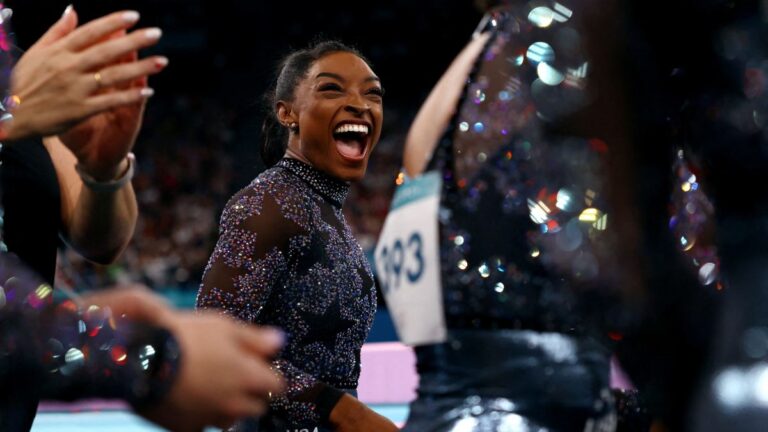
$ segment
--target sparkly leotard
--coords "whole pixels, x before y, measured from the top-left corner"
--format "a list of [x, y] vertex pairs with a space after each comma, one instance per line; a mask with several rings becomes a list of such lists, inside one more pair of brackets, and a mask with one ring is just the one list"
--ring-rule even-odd
[[[608, 144], [596, 137], [559, 134], [558, 123], [590, 103], [588, 76], [590, 65], [579, 44], [581, 35], [575, 22], [584, 9], [572, 1], [528, 3], [510, 1], [485, 17], [490, 38], [475, 64], [448, 130], [440, 141], [428, 168], [443, 173], [444, 185], [440, 223], [441, 268], [444, 306], [449, 335], [447, 343], [417, 348], [420, 383], [418, 400], [413, 403], [406, 431], [465, 431], [614, 430], [615, 420], [608, 398], [608, 337], [622, 337], [609, 331], [622, 321], [615, 293], [616, 270], [611, 255], [619, 246], [611, 229], [606, 183]], [[713, 211], [681, 156], [675, 165], [680, 191], [673, 198], [673, 218], [669, 224], [697, 268], [702, 284], [719, 286], [716, 251], [693, 239], [701, 235]], [[647, 418], [631, 420], [640, 431]], [[618, 411], [628, 411], [629, 404], [622, 402]]]
[[449, 334], [447, 343], [416, 348], [420, 376], [419, 397], [412, 405], [406, 431], [553, 431], [614, 430], [615, 421], [609, 394], [609, 350], [603, 346], [600, 320], [610, 314], [609, 303], [601, 299], [611, 270], [600, 267], [610, 250], [609, 220], [603, 181], [607, 146], [600, 139], [567, 137], [548, 130], [548, 123], [583, 107], [589, 95], [585, 90], [588, 65], [578, 46], [571, 43], [579, 34], [570, 20], [577, 11], [568, 8], [571, 2], [510, 3], [486, 16], [490, 37], [469, 78], [454, 117], [438, 146], [429, 167], [443, 174], [444, 185], [440, 223], [441, 268], [444, 308]]
[[272, 399], [270, 420], [262, 420], [261, 430], [272, 430], [278, 422], [284, 422], [286, 427], [314, 427], [320, 425], [329, 408], [321, 395], [328, 389], [351, 390], [356, 389], [360, 368], [360, 349], [371, 327], [376, 306], [376, 295], [369, 265], [344, 218], [341, 207], [348, 190], [348, 184], [330, 177], [308, 165], [293, 159], [283, 159], [274, 167], [261, 174], [247, 187], [234, 196], [223, 213], [219, 241], [210, 259], [197, 300], [197, 308], [215, 308], [247, 322], [279, 327], [288, 333], [287, 347], [273, 366], [285, 376], [288, 388], [285, 396]]

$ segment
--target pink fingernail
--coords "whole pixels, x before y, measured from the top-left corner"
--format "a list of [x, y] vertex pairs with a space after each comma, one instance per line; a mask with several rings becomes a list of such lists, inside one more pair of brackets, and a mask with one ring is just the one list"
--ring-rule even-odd
[[140, 92], [141, 96], [148, 98], [154, 95], [154, 89], [150, 88], [142, 88]]
[[71, 4], [69, 4], [65, 9], [62, 15], [62, 17], [65, 17], [69, 15], [73, 10], [73, 5]]

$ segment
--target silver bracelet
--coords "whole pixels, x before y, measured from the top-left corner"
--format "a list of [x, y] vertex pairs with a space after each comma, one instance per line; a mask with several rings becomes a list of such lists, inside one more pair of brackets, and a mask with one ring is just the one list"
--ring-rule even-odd
[[100, 181], [95, 179], [85, 171], [79, 163], [75, 166], [76, 171], [80, 177], [84, 185], [96, 192], [112, 192], [120, 189], [129, 183], [133, 178], [135, 171], [135, 156], [131, 151], [126, 156], [128, 163], [128, 167], [122, 175], [117, 179], [106, 181]]

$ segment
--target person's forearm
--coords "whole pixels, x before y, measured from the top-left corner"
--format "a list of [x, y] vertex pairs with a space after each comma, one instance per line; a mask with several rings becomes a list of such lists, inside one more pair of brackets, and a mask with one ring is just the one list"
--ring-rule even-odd
[[399, 430], [391, 421], [371, 409], [357, 399], [348, 394], [344, 394], [330, 413], [329, 422], [335, 431], [340, 432], [364, 431], [393, 432]]
[[90, 189], [86, 186], [81, 187], [81, 191], [72, 214], [72, 218], [67, 227], [67, 240], [80, 254], [93, 261], [104, 264], [114, 261], [126, 247], [134, 232], [138, 213], [135, 195], [132, 185], [129, 183], [117, 191], [111, 192], [97, 192]]
[[[84, 184], [75, 167], [77, 161], [73, 154], [54, 136], [44, 139], [45, 146], [52, 158], [60, 185], [62, 212], [62, 224], [66, 241], [87, 259], [104, 264], [114, 261], [129, 242], [134, 232], [138, 213], [135, 193], [130, 182], [115, 190], [109, 191], [98, 191]], [[115, 177], [122, 175], [128, 167], [124, 160], [115, 170]]]
[[363, 416], [366, 414], [366, 407], [357, 399], [349, 395], [344, 395], [339, 400], [332, 410], [329, 417], [329, 422], [333, 425], [353, 424]]

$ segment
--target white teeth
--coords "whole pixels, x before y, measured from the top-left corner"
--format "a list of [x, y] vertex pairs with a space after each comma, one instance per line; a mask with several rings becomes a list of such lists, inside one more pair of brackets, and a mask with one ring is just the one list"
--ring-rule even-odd
[[344, 124], [336, 128], [335, 133], [345, 133], [352, 132], [361, 133], [367, 135], [369, 132], [369, 127], [365, 125], [353, 124]]

